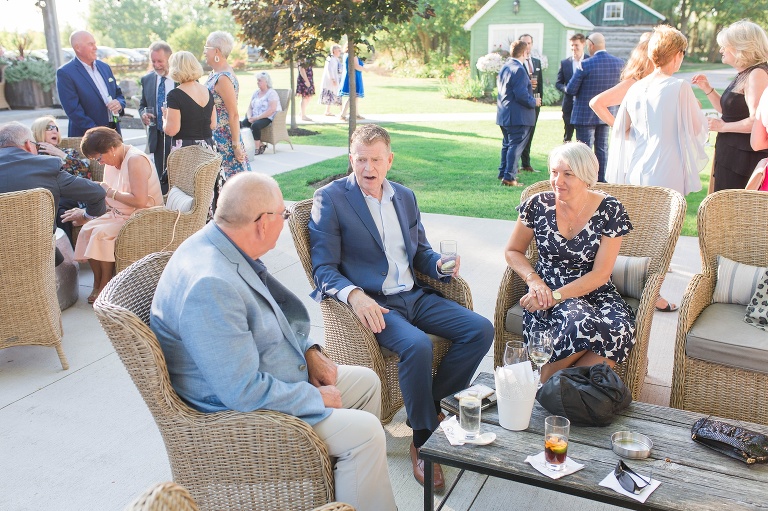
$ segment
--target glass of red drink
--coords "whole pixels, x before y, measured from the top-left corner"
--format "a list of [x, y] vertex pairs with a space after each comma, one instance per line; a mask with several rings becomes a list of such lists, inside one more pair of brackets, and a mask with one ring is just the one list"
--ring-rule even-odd
[[557, 471], [564, 470], [567, 456], [568, 441], [570, 425], [570, 421], [566, 417], [558, 416], [550, 416], [545, 419], [545, 459], [546, 465], [549, 470]]

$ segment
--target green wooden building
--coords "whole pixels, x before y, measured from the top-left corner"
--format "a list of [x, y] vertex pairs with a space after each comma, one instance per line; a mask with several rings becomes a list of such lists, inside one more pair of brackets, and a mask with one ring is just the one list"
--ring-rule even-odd
[[641, 34], [650, 30], [656, 25], [665, 21], [666, 17], [638, 0], [589, 0], [575, 8], [594, 25], [594, 31], [602, 33], [606, 39], [606, 48], [609, 53], [626, 59], [639, 40]]
[[542, 59], [544, 78], [551, 83], [555, 83], [560, 61], [570, 55], [570, 45], [569, 38], [577, 32], [588, 34], [593, 28], [593, 24], [566, 0], [489, 0], [464, 26], [465, 30], [471, 31], [470, 59], [473, 69], [480, 57], [498, 49], [509, 50], [510, 43], [526, 33], [533, 37], [533, 55]]

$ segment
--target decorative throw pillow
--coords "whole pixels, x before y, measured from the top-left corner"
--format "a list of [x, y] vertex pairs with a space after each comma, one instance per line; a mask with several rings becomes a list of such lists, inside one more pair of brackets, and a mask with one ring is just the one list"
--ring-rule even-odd
[[760, 281], [757, 285], [754, 293], [747, 308], [747, 312], [744, 321], [749, 324], [768, 332], [768, 269], [763, 275]]
[[166, 203], [166, 209], [171, 210], [184, 212], [188, 212], [192, 209], [194, 201], [193, 197], [190, 196], [177, 187], [173, 186], [169, 191]]
[[718, 303], [726, 303], [748, 305], [755, 291], [757, 285], [761, 277], [767, 268], [763, 267], [759, 267], [738, 263], [722, 256], [717, 256], [717, 280], [715, 290], [713, 296], [713, 302]]
[[618, 255], [612, 273], [611, 279], [619, 294], [640, 300], [642, 294], [650, 263], [650, 257], [633, 257]]

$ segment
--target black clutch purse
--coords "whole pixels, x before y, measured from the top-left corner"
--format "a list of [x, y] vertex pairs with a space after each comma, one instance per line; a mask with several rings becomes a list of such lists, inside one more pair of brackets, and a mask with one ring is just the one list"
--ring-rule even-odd
[[697, 442], [721, 453], [749, 464], [768, 462], [768, 439], [765, 435], [723, 422], [706, 418], [701, 418], [694, 423], [691, 430], [692, 439]]

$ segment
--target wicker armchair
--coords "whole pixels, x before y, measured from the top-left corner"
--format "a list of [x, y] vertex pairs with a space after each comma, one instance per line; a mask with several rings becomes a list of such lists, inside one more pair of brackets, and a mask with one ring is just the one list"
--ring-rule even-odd
[[[634, 399], [639, 399], [647, 370], [647, 355], [649, 339], [656, 301], [681, 230], [687, 203], [682, 195], [668, 188], [599, 183], [593, 188], [605, 192], [619, 200], [626, 209], [634, 228], [622, 241], [620, 255], [651, 258], [648, 273], [639, 304], [635, 307], [636, 317], [635, 344], [627, 360], [614, 368], [631, 391]], [[503, 365], [503, 353], [507, 340], [522, 340], [522, 332], [511, 332], [506, 329], [507, 312], [515, 306], [519, 308], [519, 300], [526, 291], [526, 285], [512, 269], [507, 267], [501, 281], [497, 298], [494, 321], [495, 332], [494, 347], [494, 362], [496, 366]], [[534, 194], [551, 190], [548, 180], [529, 185], [522, 193], [521, 202]], [[529, 248], [528, 257], [533, 265], [539, 259], [535, 239]], [[632, 306], [632, 299], [627, 300]]]
[[[91, 177], [93, 181], [98, 182], [103, 181], [104, 165], [100, 164], [96, 159], [89, 159], [89, 169], [91, 173]], [[75, 149], [80, 151], [80, 146], [82, 141], [82, 137], [67, 137], [60, 140], [59, 147], [62, 149]]]
[[339, 502], [332, 502], [325, 505], [314, 509], [313, 511], [355, 511], [354, 507], [348, 504]]
[[123, 510], [126, 511], [198, 511], [198, 507], [187, 489], [173, 482], [165, 482], [154, 485]]
[[177, 187], [194, 199], [193, 208], [187, 212], [173, 211], [161, 206], [138, 210], [127, 221], [118, 234], [115, 245], [116, 273], [148, 254], [165, 250], [173, 251], [186, 239], [205, 225], [213, 194], [214, 184], [221, 165], [221, 157], [197, 145], [180, 148], [169, 155], [168, 162], [169, 185]]
[[54, 199], [50, 191], [38, 188], [30, 190], [0, 194], [0, 238], [3, 242], [0, 252], [0, 349], [16, 346], [32, 345], [55, 347], [63, 369], [67, 370], [69, 366], [62, 347], [62, 335], [61, 313], [57, 296], [54, 260]]
[[[320, 304], [325, 332], [325, 349], [333, 360], [340, 364], [365, 366], [375, 371], [380, 378], [382, 395], [382, 423], [387, 424], [403, 405], [403, 400], [399, 384], [398, 371], [399, 359], [395, 353], [380, 347], [373, 333], [360, 322], [350, 306], [332, 298], [324, 298]], [[312, 206], [312, 198], [294, 204], [289, 222], [291, 233], [300, 259], [310, 285], [314, 286], [310, 250], [308, 225]], [[451, 279], [450, 283], [441, 282], [416, 272], [416, 278], [438, 290], [446, 297], [471, 310], [473, 305], [470, 289], [466, 282], [460, 277]], [[450, 346], [450, 341], [431, 335], [434, 346], [433, 375]]]
[[287, 130], [286, 119], [288, 112], [288, 102], [293, 90], [285, 89], [275, 89], [280, 99], [282, 111], [276, 112], [271, 124], [261, 130], [261, 142], [272, 144], [273, 148], [273, 154], [276, 153], [276, 143], [283, 141], [287, 141], [293, 151], [293, 146]]
[[768, 194], [756, 191], [724, 190], [710, 195], [703, 200], [698, 211], [697, 219], [703, 272], [693, 276], [681, 301], [675, 344], [675, 354], [670, 406], [697, 412], [764, 424], [768, 424], [768, 369], [761, 372], [700, 360], [687, 355], [686, 349], [687, 337], [702, 313], [710, 306], [720, 306], [720, 312], [727, 312], [723, 308], [735, 307], [737, 312], [733, 329], [727, 328], [735, 318], [723, 315], [717, 319], [728, 323], [725, 328], [734, 336], [740, 336], [739, 329], [745, 329], [754, 335], [768, 338], [766, 334], [742, 322], [745, 312], [745, 306], [726, 304], [713, 304], [713, 295], [717, 281], [717, 255], [723, 256], [739, 263], [762, 267], [768, 266], [768, 239], [765, 235], [767, 224]]
[[171, 467], [174, 481], [188, 489], [201, 510], [240, 509], [310, 509], [334, 500], [334, 487], [331, 461], [325, 445], [307, 423], [297, 418], [273, 411], [201, 413], [190, 408], [178, 396], [171, 385], [163, 352], [149, 324], [150, 307], [158, 280], [172, 253], [164, 252], [149, 255], [125, 269], [110, 281], [94, 303], [95, 313], [153, 416], [163, 437]]
[[6, 66], [0, 66], [0, 109], [11, 109], [6, 99], [5, 94], [5, 85], [6, 83], [4, 70]]

